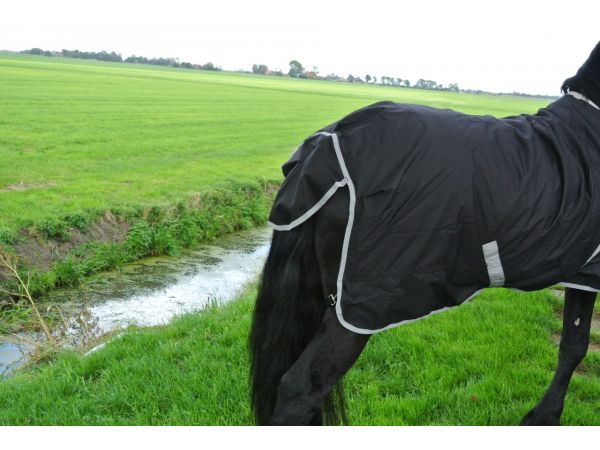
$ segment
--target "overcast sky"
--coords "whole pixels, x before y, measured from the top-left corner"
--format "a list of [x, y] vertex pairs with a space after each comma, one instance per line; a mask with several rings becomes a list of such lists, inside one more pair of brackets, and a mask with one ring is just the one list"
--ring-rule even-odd
[[419, 78], [431, 79], [446, 84], [456, 82], [462, 87], [500, 92], [521, 92], [556, 95], [563, 80], [574, 73], [600, 39], [600, 4], [597, 0], [529, 1], [525, 0], [473, 1], [454, 0], [440, 1], [353, 1], [223, 0], [202, 1], [54, 0], [50, 1], [8, 0], [0, 3], [0, 49], [17, 50], [35, 47], [52, 50], [68, 49], [117, 51], [125, 57], [134, 54], [152, 57], [175, 57], [195, 63], [212, 62], [227, 70], [250, 69], [253, 63], [262, 63], [287, 72], [290, 59], [297, 59], [308, 69], [317, 66], [321, 75], [333, 72], [343, 76], [383, 75], [410, 79], [413, 83]]

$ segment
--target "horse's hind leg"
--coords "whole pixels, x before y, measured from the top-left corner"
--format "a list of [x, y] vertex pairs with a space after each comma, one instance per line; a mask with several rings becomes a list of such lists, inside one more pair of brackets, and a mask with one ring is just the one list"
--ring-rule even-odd
[[548, 389], [538, 404], [526, 414], [521, 425], [559, 425], [560, 419], [563, 409], [566, 392], [574, 371], [586, 354], [588, 349], [591, 323], [596, 293], [567, 288], [565, 294], [565, 303], [563, 328], [559, 350], [559, 364], [554, 377]]
[[322, 324], [314, 337], [294, 365], [282, 377], [278, 392], [278, 398], [271, 424], [276, 425], [302, 425], [309, 424], [318, 413], [324, 400], [332, 388], [354, 363], [364, 348], [369, 336], [354, 333], [344, 328], [339, 322], [333, 308], [329, 308], [325, 313]]
[[[335, 307], [329, 307], [325, 312], [322, 322], [317, 332], [296, 362], [282, 377], [278, 391], [278, 398], [271, 424], [290, 424], [298, 425], [318, 422], [322, 404], [332, 388], [350, 368], [359, 356], [370, 336], [353, 333], [342, 326], [336, 316]], [[347, 191], [339, 191], [315, 217], [315, 247], [323, 288], [323, 300], [325, 301], [329, 294], [335, 294], [344, 233], [347, 221], [349, 197]]]

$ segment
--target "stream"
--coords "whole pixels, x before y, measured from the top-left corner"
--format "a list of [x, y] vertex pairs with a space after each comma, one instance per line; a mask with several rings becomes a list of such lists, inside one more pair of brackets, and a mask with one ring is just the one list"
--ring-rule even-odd
[[[41, 301], [59, 305], [67, 318], [81, 310], [82, 302], [99, 329], [103, 333], [123, 328], [129, 325], [149, 326], [165, 324], [175, 316], [185, 313], [199, 310], [211, 304], [221, 304], [234, 298], [246, 284], [256, 279], [268, 252], [272, 230], [265, 227], [227, 235], [206, 244], [201, 244], [177, 257], [148, 258], [127, 265], [120, 271], [96, 275], [78, 287], [53, 291]], [[25, 339], [21, 340], [16, 337], [0, 336], [0, 377], [6, 375], [25, 362], [28, 346]]]

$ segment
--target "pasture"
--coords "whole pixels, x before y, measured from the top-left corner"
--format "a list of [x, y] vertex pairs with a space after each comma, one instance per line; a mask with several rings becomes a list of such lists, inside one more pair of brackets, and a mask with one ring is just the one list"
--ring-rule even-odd
[[[456, 109], [467, 113], [503, 116], [524, 112], [532, 113], [550, 101], [544, 99], [476, 95], [338, 83], [53, 58], [0, 54], [0, 245], [4, 236], [39, 240], [45, 237], [23, 232], [49, 220], [70, 217], [96, 218], [107, 211], [128, 221], [126, 210], [173, 206], [198, 194], [219, 193], [206, 205], [213, 212], [202, 219], [218, 222], [221, 229], [235, 216], [218, 208], [230, 183], [277, 183], [281, 181], [280, 166], [303, 137], [357, 108], [383, 99]], [[492, 289], [460, 308], [375, 336], [346, 379], [351, 424], [515, 424], [536, 403], [552, 377], [556, 364], [560, 302], [551, 291], [528, 294]], [[86, 358], [75, 352], [65, 352], [0, 384], [0, 424], [249, 424], [251, 419], [248, 406], [246, 340], [254, 290], [228, 305], [188, 315], [165, 327], [132, 330]], [[600, 356], [592, 350], [573, 379], [563, 418], [565, 424], [600, 424]], [[260, 206], [245, 209], [239, 199], [228, 203], [241, 224], [249, 216], [248, 226], [265, 221], [266, 209]], [[596, 351], [600, 342], [598, 319], [591, 340]]]
[[0, 228], [14, 230], [47, 218], [137, 205], [152, 206], [172, 202], [232, 179], [239, 181], [281, 178], [279, 167], [301, 140], [314, 131], [359, 107], [384, 99], [451, 108], [474, 114], [486, 113], [501, 116], [522, 112], [534, 112], [548, 100], [499, 96], [483, 96], [387, 87], [257, 76], [245, 74], [221, 73], [66, 59], [0, 54], [0, 221]]

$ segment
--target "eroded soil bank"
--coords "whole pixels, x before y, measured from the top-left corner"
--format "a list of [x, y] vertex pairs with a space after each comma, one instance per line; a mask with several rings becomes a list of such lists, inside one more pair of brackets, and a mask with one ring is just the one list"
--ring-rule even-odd
[[[0, 251], [12, 258], [36, 302], [54, 290], [77, 286], [94, 274], [119, 270], [127, 264], [147, 257], [166, 256], [179, 256], [199, 243], [209, 243], [219, 236], [264, 225], [277, 184], [261, 180], [250, 183], [229, 182], [208, 192], [194, 195], [173, 204], [151, 207], [120, 208], [104, 212], [92, 211], [85, 214], [74, 214], [49, 219], [22, 229], [16, 233], [5, 233], [0, 236]], [[0, 335], [36, 330], [40, 326], [32, 318], [30, 302], [20, 296], [0, 293]], [[24, 290], [5, 267], [0, 267], [0, 290], [19, 294]], [[52, 321], [53, 317], [49, 315], [46, 320]]]

